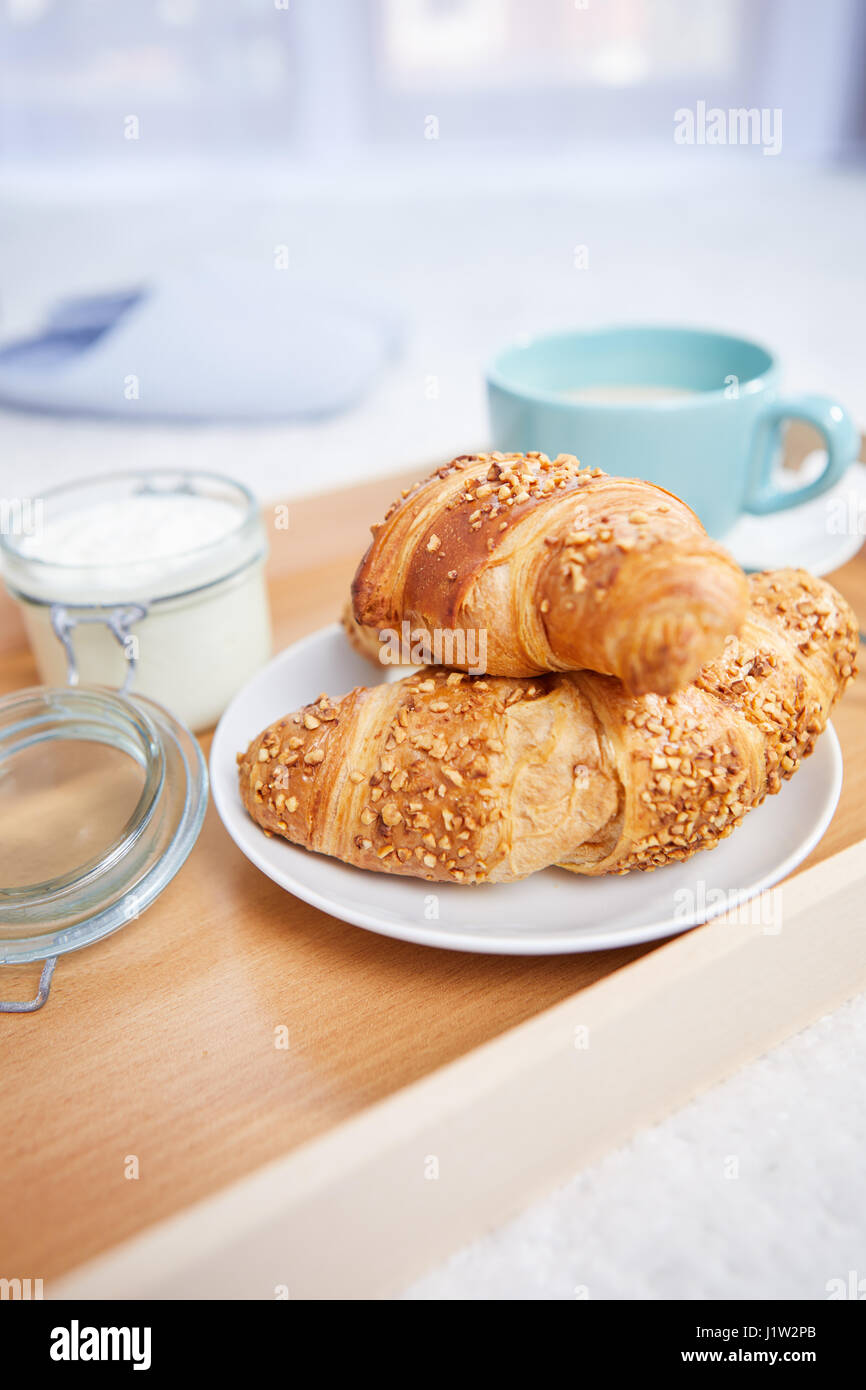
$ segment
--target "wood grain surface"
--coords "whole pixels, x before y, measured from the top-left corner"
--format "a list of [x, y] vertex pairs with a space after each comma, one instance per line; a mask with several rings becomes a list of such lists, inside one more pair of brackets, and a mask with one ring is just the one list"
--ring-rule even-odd
[[[59, 961], [49, 1004], [36, 1015], [0, 1016], [0, 1276], [50, 1279], [364, 1111], [365, 1107], [617, 970], [654, 946], [569, 957], [495, 958], [427, 950], [348, 927], [286, 894], [247, 863], [227, 837], [211, 807], [199, 842], [180, 875], [151, 910], [112, 938]], [[272, 529], [271, 590], [277, 648], [337, 616], [369, 528], [405, 480], [391, 479], [291, 505], [288, 531]], [[845, 783], [839, 812], [810, 864], [866, 837], [866, 679], [852, 687], [834, 719], [845, 753]], [[36, 675], [6, 596], [0, 602], [0, 692], [35, 683]], [[832, 578], [866, 623], [866, 556], [863, 552]], [[34, 994], [38, 966], [0, 970], [3, 998]], [[288, 1029], [288, 1049], [276, 1047], [279, 1028]], [[138, 1178], [127, 1177], [131, 1155], [138, 1159]]]

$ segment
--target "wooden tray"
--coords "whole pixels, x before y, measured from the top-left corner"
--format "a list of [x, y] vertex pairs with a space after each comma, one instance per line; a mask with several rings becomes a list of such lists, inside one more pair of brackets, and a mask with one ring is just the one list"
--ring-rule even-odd
[[[784, 898], [784, 928], [778, 936], [722, 919], [662, 944], [571, 957], [495, 958], [427, 950], [348, 927], [282, 892], [241, 857], [210, 808], [201, 839], [181, 874], [146, 916], [100, 944], [59, 960], [49, 1005], [38, 1014], [0, 1017], [4, 1083], [0, 1100], [0, 1277], [43, 1278], [48, 1295], [202, 1297], [367, 1297], [386, 1293], [601, 1152], [866, 985], [866, 938], [859, 921], [866, 866], [866, 680], [850, 689], [834, 720], [845, 755], [845, 784], [836, 820]], [[289, 531], [274, 530], [270, 575], [278, 647], [336, 617], [372, 520], [405, 481], [391, 479], [291, 505]], [[13, 609], [0, 599], [0, 692], [36, 682]], [[862, 616], [866, 614], [866, 551], [832, 578]], [[4, 997], [33, 995], [38, 967], [4, 968]], [[288, 1048], [277, 1047], [280, 1029], [288, 1029]], [[134, 1154], [139, 1176], [126, 1176]]]

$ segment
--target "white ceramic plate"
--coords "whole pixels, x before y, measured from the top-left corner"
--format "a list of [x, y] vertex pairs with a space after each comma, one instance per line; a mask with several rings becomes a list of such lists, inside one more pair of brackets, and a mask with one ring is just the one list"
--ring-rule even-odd
[[713, 850], [655, 872], [589, 879], [552, 868], [513, 885], [463, 887], [364, 871], [264, 835], [247, 815], [238, 796], [236, 756], [265, 726], [326, 691], [335, 696], [386, 675], [353, 651], [336, 623], [291, 646], [260, 671], [234, 699], [216, 729], [211, 755], [211, 784], [216, 807], [229, 834], [248, 859], [283, 888], [333, 916], [381, 934], [436, 947], [488, 953], [542, 955], [610, 948], [659, 938], [684, 930], [771, 887], [796, 867], [820, 839], [832, 819], [842, 786], [842, 761], [837, 737], [830, 727], [794, 779], [749, 816], [742, 827]]

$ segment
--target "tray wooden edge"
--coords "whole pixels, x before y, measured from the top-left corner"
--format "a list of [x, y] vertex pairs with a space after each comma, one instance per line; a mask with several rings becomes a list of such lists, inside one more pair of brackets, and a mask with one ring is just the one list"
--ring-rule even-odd
[[790, 878], [781, 887], [781, 930], [764, 928], [745, 907], [685, 934], [388, 1098], [323, 1136], [59, 1279], [46, 1292], [53, 1298], [364, 1299], [386, 1297], [456, 1249], [753, 1058], [866, 987], [866, 930], [861, 930], [866, 851], [865, 840]]

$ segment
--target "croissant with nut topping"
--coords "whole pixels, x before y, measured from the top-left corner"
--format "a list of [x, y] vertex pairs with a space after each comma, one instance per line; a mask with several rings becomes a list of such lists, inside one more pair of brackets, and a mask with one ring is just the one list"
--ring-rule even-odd
[[784, 570], [751, 576], [749, 611], [741, 633], [683, 689], [671, 695], [629, 696], [615, 677], [583, 672], [530, 678], [478, 678], [434, 667], [392, 684], [356, 689], [339, 700], [320, 700], [268, 727], [239, 758], [240, 793], [252, 818], [268, 832], [358, 866], [461, 884], [512, 881], [554, 864], [587, 876], [654, 868], [713, 846], [796, 770], [827, 723], [831, 707], [854, 675], [858, 638], [853, 612], [831, 586], [799, 570]]
[[[354, 616], [363, 629], [396, 629], [407, 621], [412, 631], [461, 633], [469, 640], [442, 660], [458, 668], [511, 676], [583, 669], [617, 675], [631, 693], [668, 693], [686, 684], [741, 626], [749, 599], [745, 577], [730, 556], [709, 538], [691, 508], [664, 489], [640, 480], [612, 477], [583, 467], [569, 454], [554, 459], [534, 454], [462, 455], [404, 494], [379, 527], [353, 581]], [[478, 633], [484, 633], [486, 660], [478, 662]]]

